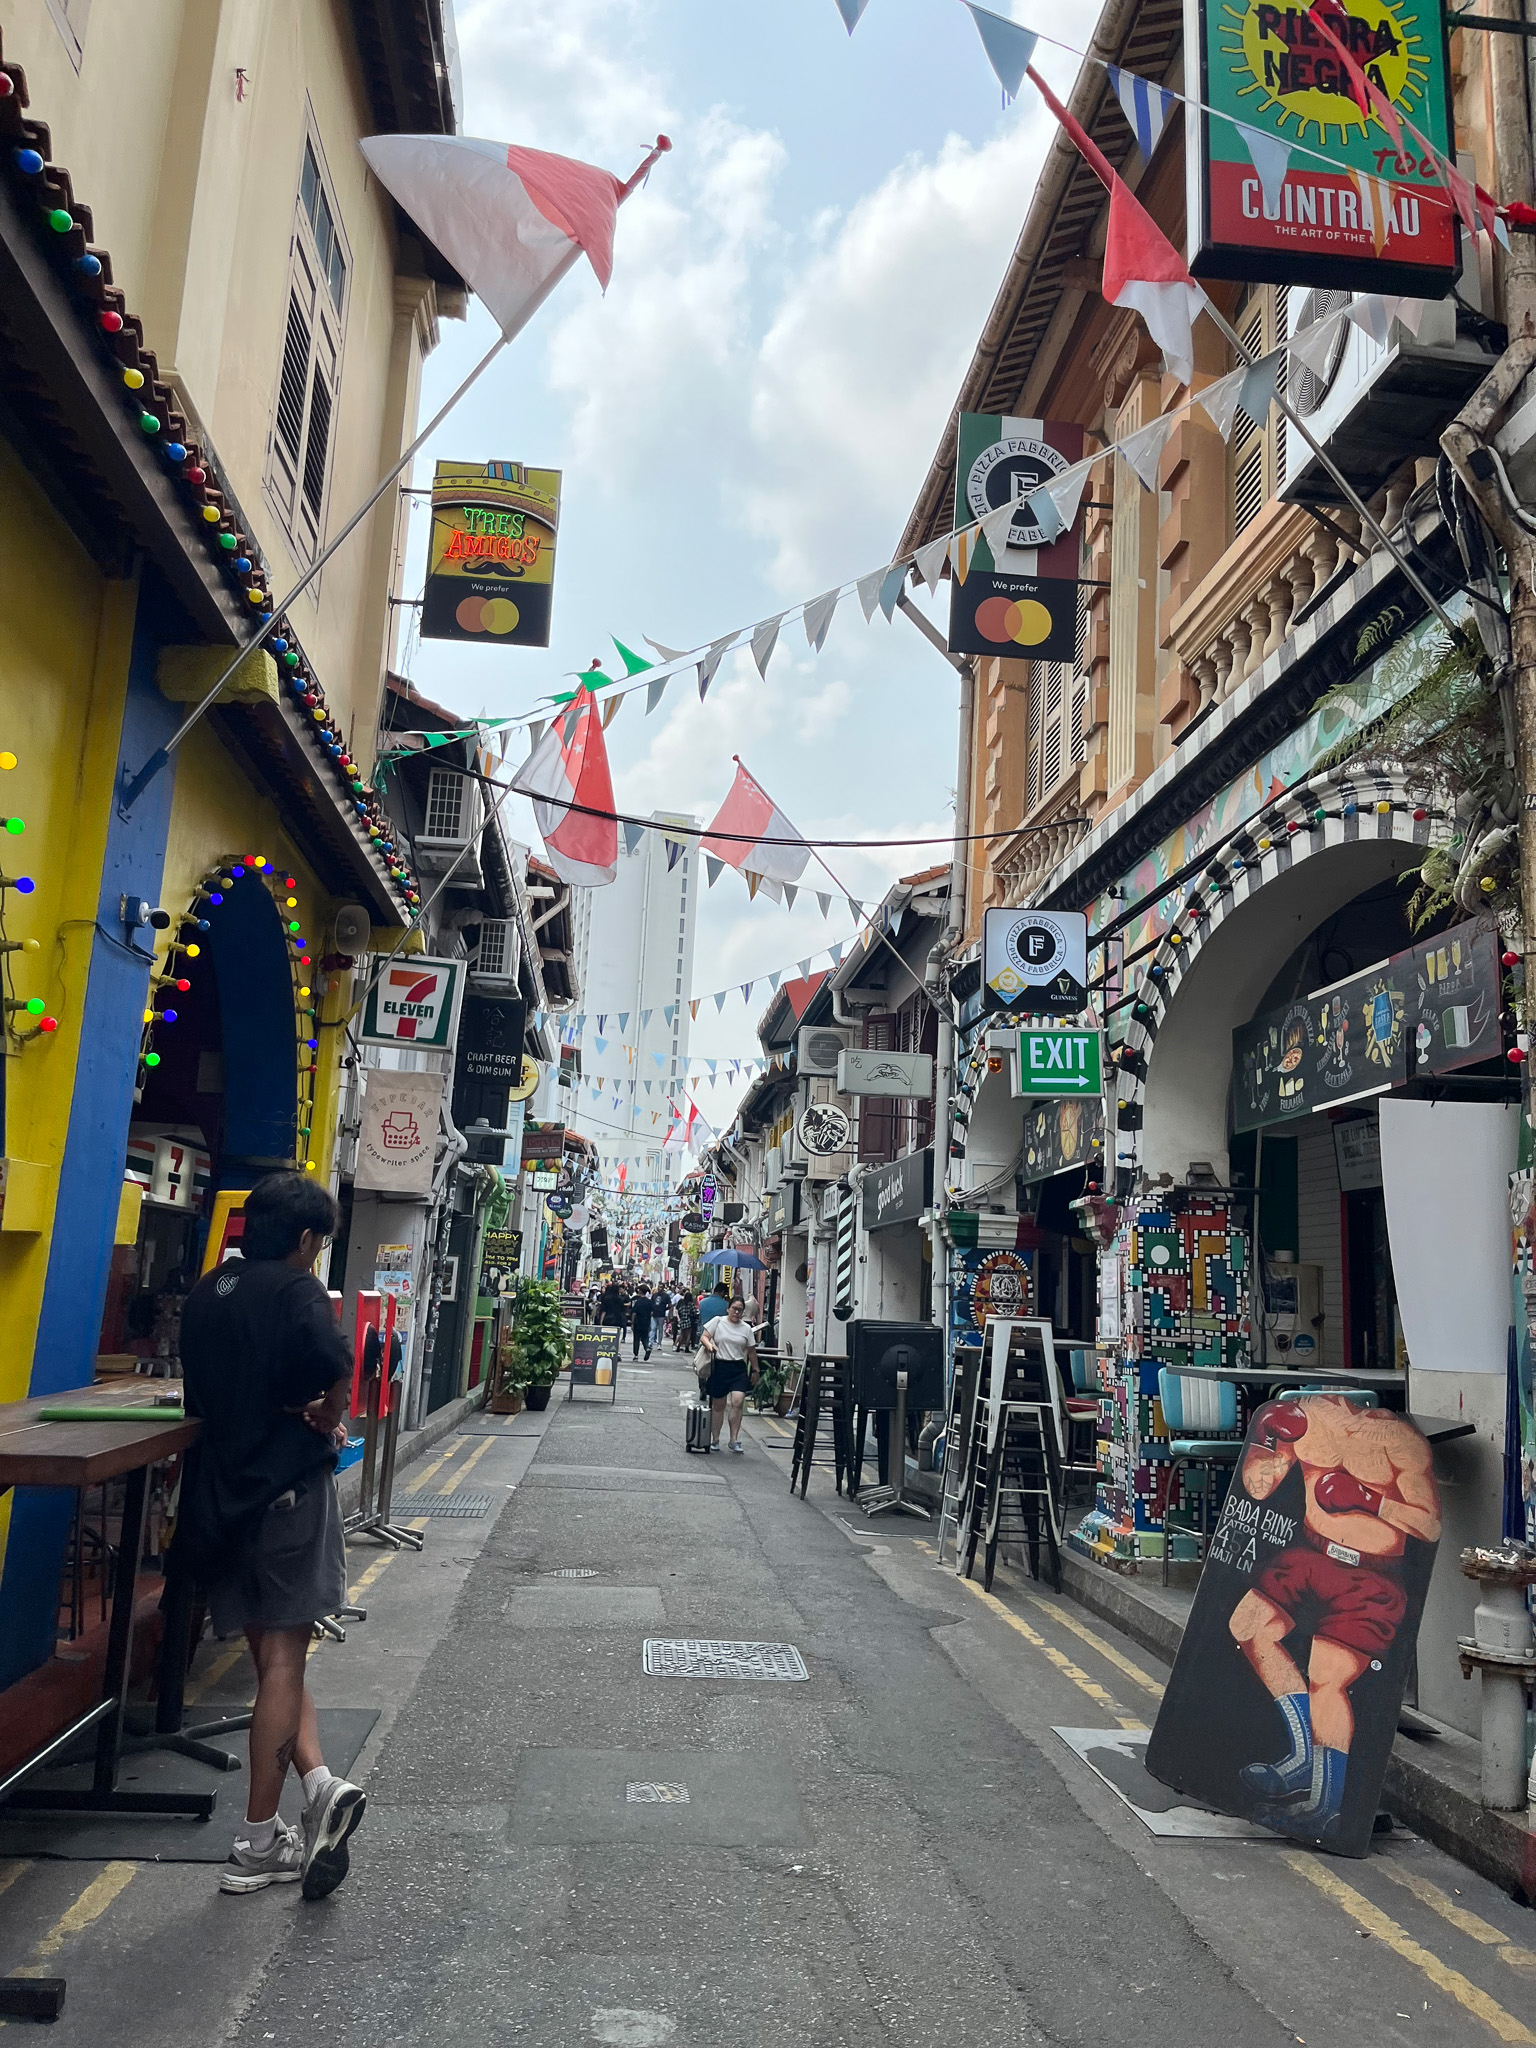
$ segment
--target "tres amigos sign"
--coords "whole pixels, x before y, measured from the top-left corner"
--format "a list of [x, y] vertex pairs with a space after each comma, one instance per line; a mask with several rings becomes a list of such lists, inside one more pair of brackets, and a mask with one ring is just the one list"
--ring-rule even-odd
[[[1405, 124], [1402, 153], [1373, 105], [1361, 105], [1341, 48], [1392, 107], [1443, 155], [1453, 152], [1445, 21], [1436, 0], [1322, 0], [1310, 8], [1262, 0], [1185, 0], [1187, 48], [1198, 54], [1200, 107], [1188, 103], [1186, 134], [1191, 271], [1196, 275], [1436, 297], [1449, 288], [1459, 270], [1456, 214], [1433, 157], [1419, 147]], [[1253, 148], [1235, 123], [1253, 131]]]

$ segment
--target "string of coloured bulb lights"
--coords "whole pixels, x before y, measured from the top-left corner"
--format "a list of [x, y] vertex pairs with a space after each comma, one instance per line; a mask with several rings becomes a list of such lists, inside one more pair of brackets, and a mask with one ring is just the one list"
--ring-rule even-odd
[[[124, 293], [112, 283], [110, 253], [90, 246], [91, 210], [74, 200], [68, 171], [48, 161], [49, 131], [45, 125], [20, 119], [16, 110], [27, 103], [24, 81], [14, 68], [0, 68], [0, 130], [26, 139], [10, 147], [7, 159], [16, 183], [34, 206], [48, 247], [117, 375], [126, 405], [145, 441], [157, 447], [177, 482], [208, 549], [251, 617], [269, 624], [271, 578], [256, 543], [246, 533], [234, 495], [220, 478], [209, 452], [192, 437], [169, 388], [159, 382], [156, 357], [144, 348], [142, 322], [127, 309]], [[304, 721], [403, 903], [413, 911], [421, 907], [420, 889], [377, 793], [352, 756], [317, 676], [285, 616], [267, 643], [296, 707], [308, 715]]]
[[[4, 966], [4, 993], [0, 1003], [6, 1037], [17, 1046], [55, 1034], [59, 1021], [49, 1012], [46, 1002], [41, 997], [17, 997], [11, 970], [13, 956], [19, 952], [36, 953], [40, 950], [37, 939], [13, 940], [6, 929], [5, 908], [9, 890], [26, 897], [34, 892], [35, 884], [30, 875], [11, 876], [0, 870], [0, 960]], [[0, 830], [9, 838], [19, 838], [25, 830], [25, 822], [20, 817], [0, 814]], [[18, 756], [7, 748], [0, 751], [0, 771], [9, 772], [18, 766]]]
[[163, 965], [156, 968], [143, 1016], [140, 1051], [140, 1083], [163, 1063], [154, 1038], [160, 1027], [174, 1027], [181, 1017], [175, 1001], [193, 990], [191, 975], [176, 962], [196, 963], [202, 956], [202, 935], [212, 933], [215, 919], [237, 885], [252, 878], [266, 886], [279, 912], [294, 991], [298, 1093], [295, 1156], [307, 1172], [318, 1170], [310, 1154], [319, 1053], [318, 1001], [313, 986], [315, 965], [299, 914], [297, 876], [274, 867], [263, 855], [229, 855], [200, 879], [190, 907], [179, 916], [177, 933], [166, 948]]

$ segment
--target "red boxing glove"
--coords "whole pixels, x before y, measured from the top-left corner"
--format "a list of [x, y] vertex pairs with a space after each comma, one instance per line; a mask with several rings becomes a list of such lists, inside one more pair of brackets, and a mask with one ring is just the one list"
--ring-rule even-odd
[[1381, 1492], [1364, 1484], [1346, 1471], [1335, 1469], [1323, 1473], [1316, 1482], [1314, 1496], [1318, 1506], [1330, 1514], [1362, 1512], [1374, 1515], [1379, 1513], [1383, 1497]]
[[1256, 1446], [1269, 1450], [1274, 1450], [1279, 1442], [1296, 1442], [1306, 1433], [1307, 1425], [1306, 1415], [1299, 1402], [1276, 1400], [1267, 1403], [1256, 1412], [1250, 1424], [1250, 1434]]

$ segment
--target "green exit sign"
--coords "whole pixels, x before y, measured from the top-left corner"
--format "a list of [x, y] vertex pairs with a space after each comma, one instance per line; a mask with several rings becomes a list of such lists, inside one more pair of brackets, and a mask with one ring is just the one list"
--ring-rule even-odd
[[1018, 1093], [1022, 1096], [1097, 1096], [1102, 1090], [1101, 1033], [1095, 1030], [1023, 1030], [1019, 1034]]

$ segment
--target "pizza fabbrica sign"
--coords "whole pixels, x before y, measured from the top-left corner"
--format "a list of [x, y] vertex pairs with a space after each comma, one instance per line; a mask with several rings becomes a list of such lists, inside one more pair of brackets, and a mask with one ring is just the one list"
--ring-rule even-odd
[[[1196, 276], [1440, 297], [1460, 272], [1457, 215], [1434, 158], [1412, 131], [1443, 156], [1454, 154], [1445, 18], [1433, 0], [1320, 0], [1312, 7], [1245, 0], [1185, 0], [1186, 49], [1197, 57], [1200, 92], [1185, 105], [1190, 271]], [[1367, 94], [1360, 94], [1341, 52], [1395, 110], [1402, 136], [1402, 150]]]

